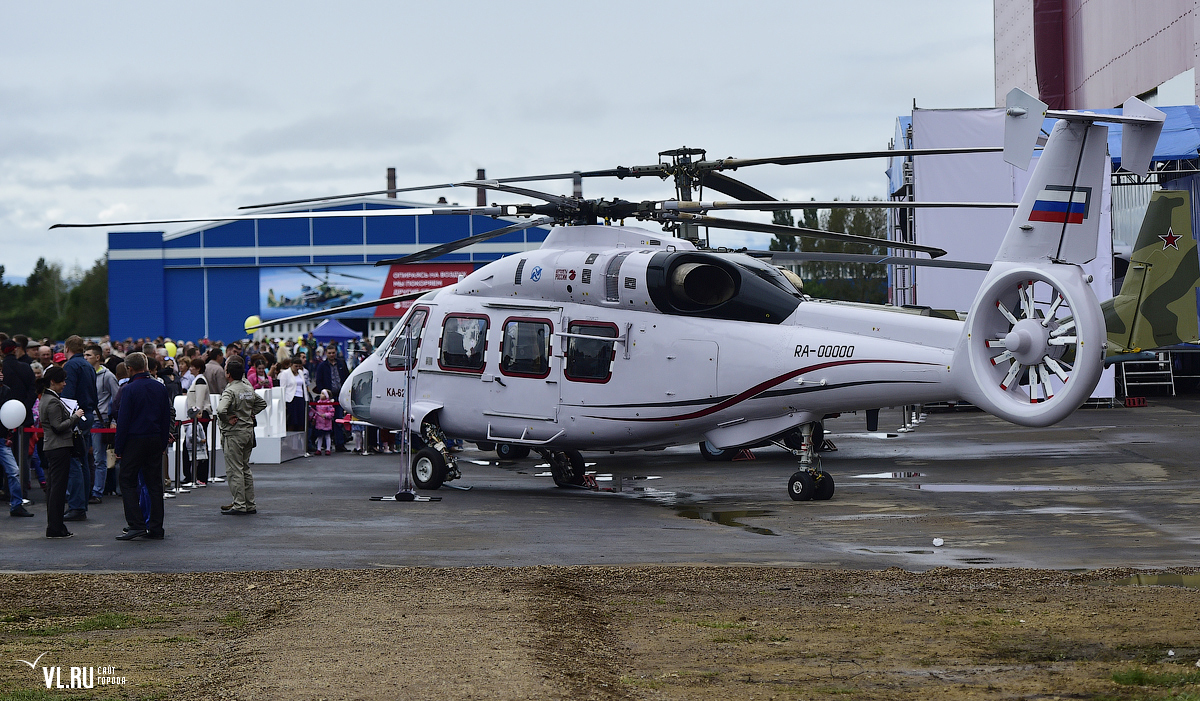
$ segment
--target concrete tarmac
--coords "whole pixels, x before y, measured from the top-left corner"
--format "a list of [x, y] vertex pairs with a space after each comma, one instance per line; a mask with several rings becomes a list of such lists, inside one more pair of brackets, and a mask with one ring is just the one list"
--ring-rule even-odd
[[7, 571], [189, 571], [555, 564], [704, 564], [924, 570], [934, 567], [1029, 567], [1072, 570], [1114, 566], [1160, 568], [1200, 563], [1200, 474], [1200, 401], [1153, 399], [1145, 409], [1083, 409], [1055, 427], [1029, 430], [977, 412], [935, 413], [913, 433], [896, 433], [900, 412], [884, 410], [878, 434], [867, 434], [862, 415], [828, 420], [827, 435], [839, 449], [822, 457], [837, 486], [831, 502], [792, 502], [785, 482], [796, 466], [793, 456], [774, 446], [754, 450], [757, 460], [706, 463], [694, 446], [655, 452], [585, 454], [604, 492], [556, 488], [537, 456], [500, 464], [494, 454], [469, 449], [460, 454], [465, 491], [442, 487], [439, 502], [409, 503], [369, 501], [397, 490], [399, 463], [396, 456], [337, 454], [253, 467], [259, 514], [245, 517], [222, 516], [218, 507], [229, 502], [228, 486], [215, 483], [166, 502], [165, 541], [115, 541], [125, 522], [119, 497], [91, 507], [87, 522], [69, 523], [74, 539], [46, 540], [43, 493], [34, 489], [36, 518], [9, 518], [0, 523]]

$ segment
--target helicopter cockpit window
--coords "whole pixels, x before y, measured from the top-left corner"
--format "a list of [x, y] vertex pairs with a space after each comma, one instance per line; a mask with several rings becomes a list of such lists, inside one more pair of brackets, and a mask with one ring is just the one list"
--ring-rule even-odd
[[488, 318], [481, 316], [468, 316], [448, 315], [445, 320], [440, 345], [439, 365], [444, 369], [472, 372], [482, 371], [484, 364], [484, 353], [486, 349], [486, 337], [488, 325]]
[[[615, 342], [601, 340], [594, 338], [580, 338], [567, 336], [564, 375], [568, 380], [591, 382], [606, 382], [610, 378], [612, 361], [615, 357]], [[590, 323], [579, 322], [569, 324], [568, 333], [594, 337], [617, 338], [618, 330], [615, 325], [596, 322]]]
[[423, 330], [427, 317], [427, 311], [423, 309], [418, 309], [413, 311], [406, 323], [400, 328], [400, 332], [396, 334], [385, 356], [385, 365], [390, 370], [405, 370], [412, 367], [415, 363]]
[[542, 378], [548, 376], [549, 372], [551, 325], [548, 321], [538, 320], [510, 320], [505, 322], [503, 329], [500, 368], [503, 374]]

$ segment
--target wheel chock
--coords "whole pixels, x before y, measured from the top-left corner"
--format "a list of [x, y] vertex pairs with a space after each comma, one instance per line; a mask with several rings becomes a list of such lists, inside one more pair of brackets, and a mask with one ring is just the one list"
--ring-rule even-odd
[[757, 460], [756, 456], [748, 449], [742, 449], [731, 461], [740, 461]]

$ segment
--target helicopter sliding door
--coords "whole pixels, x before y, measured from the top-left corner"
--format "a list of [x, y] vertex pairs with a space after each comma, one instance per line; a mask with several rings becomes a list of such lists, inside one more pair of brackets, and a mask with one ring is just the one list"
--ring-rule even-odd
[[552, 351], [551, 340], [554, 333], [554, 323], [550, 318], [513, 316], [505, 319], [499, 326], [499, 361], [495, 369], [489, 391], [490, 406], [486, 412], [495, 436], [517, 438], [527, 431], [526, 438], [543, 440], [558, 431], [549, 428], [557, 423], [559, 392]]

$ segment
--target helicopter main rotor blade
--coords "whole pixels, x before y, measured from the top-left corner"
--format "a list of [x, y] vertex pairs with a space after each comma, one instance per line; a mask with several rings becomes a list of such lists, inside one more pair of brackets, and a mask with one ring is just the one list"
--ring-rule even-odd
[[540, 217], [535, 219], [479, 234], [436, 246], [406, 256], [375, 262], [376, 266], [399, 264], [409, 264], [430, 260], [465, 247], [520, 230], [547, 224], [552, 224], [554, 220], [550, 217]]
[[[499, 184], [515, 182], [527, 182], [572, 179], [577, 176], [574, 172], [564, 174], [555, 174], [494, 179], [483, 181], [466, 181], [445, 183], [344, 194], [242, 206], [237, 209], [241, 210], [256, 209], [299, 204], [326, 202], [343, 199], [410, 192], [467, 187], [486, 187], [485, 183], [494, 183]], [[547, 201], [554, 201], [546, 197], [557, 197], [530, 190], [528, 195]], [[583, 177], [592, 177], [589, 175], [579, 174]]]
[[523, 188], [514, 187], [502, 184], [494, 180], [475, 180], [456, 183], [454, 187], [464, 187], [481, 188], [522, 195], [539, 199], [552, 204], [561, 205], [569, 204], [571, 198]]
[[885, 239], [790, 226], [733, 220], [685, 213], [659, 215], [662, 220], [687, 222], [702, 226], [784, 235], [810, 237], [852, 243], [864, 244], [879, 248], [887, 248], [918, 251], [926, 253], [935, 258], [945, 255], [946, 251], [940, 248], [900, 242]]
[[814, 201], [768, 201], [707, 201], [693, 202], [663, 201], [662, 209], [668, 211], [693, 212], [703, 212], [711, 210], [733, 210], [772, 211], [818, 209], [869, 209], [874, 208], [897, 209], [948, 208], [1016, 209], [1019, 203], [999, 202], [920, 202], [881, 200]]
[[902, 149], [834, 153], [758, 158], [729, 158], [697, 162], [698, 170], [724, 170], [765, 164], [790, 165], [884, 157], [899, 157], [933, 155], [950, 155], [1001, 152], [1003, 147], [983, 147]]
[[700, 181], [701, 186], [709, 188], [733, 197], [738, 200], [773, 201], [777, 199], [741, 181], [714, 171], [705, 173]]
[[251, 220], [353, 218], [368, 217], [445, 215], [463, 215], [467, 214], [496, 217], [503, 216], [520, 216], [518, 209], [521, 205], [504, 205], [492, 207], [450, 207], [361, 210], [348, 210], [325, 212], [292, 212], [265, 214], [249, 214], [221, 216], [155, 219], [90, 223], [60, 223], [52, 225], [49, 229], [62, 228], [85, 228], [154, 225], [178, 223], [196, 223]]
[[760, 258], [769, 258], [774, 262], [784, 263], [803, 262], [838, 262], [891, 265], [909, 265], [921, 267], [932, 267], [988, 271], [992, 264], [952, 260], [864, 254], [851, 254], [824, 252], [798, 252], [747, 250], [741, 252]]
[[329, 316], [341, 313], [374, 307], [386, 304], [416, 299], [432, 290], [423, 290], [374, 300], [347, 305], [286, 317], [264, 321], [259, 324], [245, 327], [248, 332], [260, 328], [286, 323]]
[[[696, 162], [693, 166], [700, 172], [712, 172], [764, 164], [788, 165], [884, 157], [900, 157], [926, 155], [946, 155], [996, 152], [1003, 151], [1002, 147], [896, 149], [888, 150], [832, 153], [777, 157], [742, 159], [731, 158]], [[575, 178], [615, 177], [619, 179], [651, 176], [664, 177], [670, 175], [670, 167], [664, 163], [648, 166], [619, 167], [607, 169], [492, 179], [496, 183], [532, 182], [556, 180], [571, 180]], [[242, 206], [239, 210], [252, 209], [331, 201], [351, 198], [449, 188], [463, 186], [479, 187], [464, 183], [442, 183], [431, 185], [388, 189], [291, 200]], [[738, 197], [729, 192], [713, 185], [709, 184], [713, 189]], [[768, 199], [757, 195], [755, 199]]]

